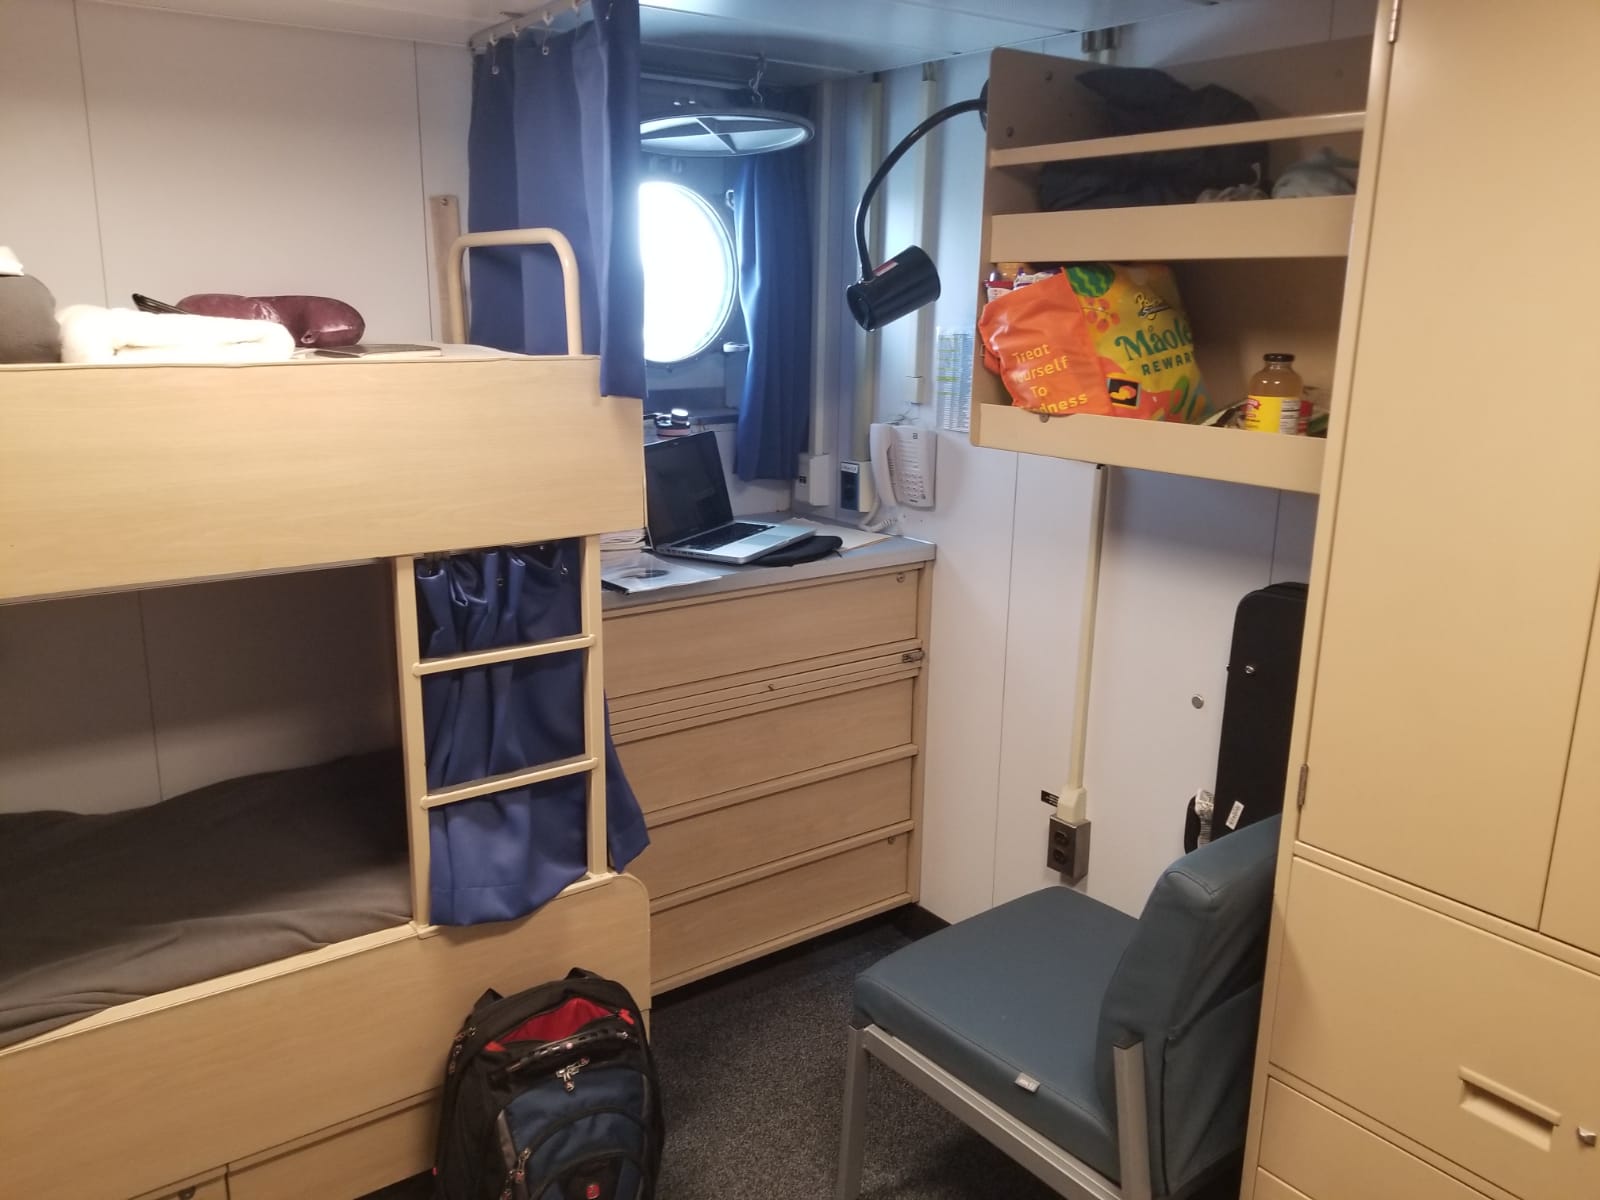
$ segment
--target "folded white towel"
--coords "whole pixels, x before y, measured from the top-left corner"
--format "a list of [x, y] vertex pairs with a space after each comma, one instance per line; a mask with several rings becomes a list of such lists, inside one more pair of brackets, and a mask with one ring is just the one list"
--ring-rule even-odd
[[295, 351], [294, 339], [287, 328], [275, 322], [179, 314], [147, 313], [125, 308], [111, 309], [88, 305], [71, 305], [56, 314], [62, 333], [62, 361], [70, 363], [222, 364], [288, 361]]
[[9, 247], [0, 245], [0, 276], [21, 276], [25, 274], [23, 266]]

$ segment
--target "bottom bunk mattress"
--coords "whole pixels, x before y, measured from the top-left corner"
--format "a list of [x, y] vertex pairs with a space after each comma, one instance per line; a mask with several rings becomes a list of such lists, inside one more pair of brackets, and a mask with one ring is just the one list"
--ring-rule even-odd
[[145, 808], [95, 816], [46, 810], [0, 815], [0, 1047], [11, 1045], [106, 1008], [405, 923], [411, 916], [402, 770], [398, 752], [392, 751], [220, 782]]

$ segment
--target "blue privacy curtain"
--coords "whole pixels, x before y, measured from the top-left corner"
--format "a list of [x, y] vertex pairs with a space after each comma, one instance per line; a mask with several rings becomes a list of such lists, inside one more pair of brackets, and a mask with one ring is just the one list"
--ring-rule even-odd
[[[810, 416], [813, 257], [811, 247], [809, 146], [744, 158], [734, 193], [735, 232], [739, 262], [739, 293], [747, 328], [749, 350], [736, 436], [734, 470], [741, 479], [794, 479], [800, 454], [807, 449]], [[799, 103], [782, 106], [799, 112]]]
[[[599, 353], [603, 394], [644, 398], [643, 285], [638, 243], [637, 191], [639, 180], [639, 0], [594, 0], [592, 16], [573, 31], [553, 35], [539, 28], [499, 41], [475, 56], [469, 148], [469, 225], [472, 232], [546, 226], [561, 230], [573, 244], [580, 268], [585, 353]], [[473, 250], [471, 269], [471, 340], [500, 348], [539, 354], [564, 354], [566, 344], [559, 265], [547, 248]]]
[[[430, 915], [434, 924], [457, 925], [512, 919], [532, 911], [584, 875], [587, 865], [586, 773], [430, 809]], [[423, 691], [428, 788], [432, 790], [576, 756], [584, 751], [582, 650], [426, 676]], [[581, 631], [578, 543], [562, 542], [538, 547], [470, 552], [415, 567], [423, 652], [429, 658], [575, 635]], [[649, 844], [643, 818], [606, 730], [607, 826], [611, 861], [620, 870]]]

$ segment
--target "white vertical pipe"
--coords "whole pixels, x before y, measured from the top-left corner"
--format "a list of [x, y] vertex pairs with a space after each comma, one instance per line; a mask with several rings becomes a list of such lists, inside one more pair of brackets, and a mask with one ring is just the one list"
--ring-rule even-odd
[[[864, 462], [868, 456], [868, 428], [875, 419], [878, 388], [879, 336], [862, 331], [850, 322], [856, 344], [856, 369], [854, 415], [849, 457]], [[875, 78], [866, 85], [864, 99], [866, 136], [860, 145], [857, 197], [885, 155], [886, 95], [883, 80]], [[881, 262], [883, 251], [883, 221], [884, 193], [881, 189], [877, 200], [868, 216], [867, 235], [869, 256], [874, 264]]]
[[[903, 384], [911, 389], [912, 402], [920, 407], [930, 401], [930, 367], [932, 355], [933, 311], [930, 305], [918, 309], [914, 314], [909, 377]], [[930, 212], [936, 205], [932, 167], [935, 158], [931, 146], [932, 137], [924, 137], [915, 150], [915, 199], [911, 243], [927, 249]], [[938, 110], [939, 86], [936, 64], [924, 64], [920, 83], [918, 124]]]
[[1090, 527], [1086, 555], [1072, 730], [1067, 781], [1059, 806], [1060, 817], [1070, 822], [1079, 824], [1087, 817], [1087, 795], [1084, 780], [1093, 659], [1105, 526], [1105, 515], [1109, 468], [1100, 464], [1095, 469], [1089, 516]]
[[815, 270], [814, 274], [812, 360], [812, 388], [809, 447], [812, 455], [830, 454], [833, 442], [835, 418], [834, 391], [828, 378], [829, 347], [836, 343], [827, 334], [830, 321], [836, 321], [841, 310], [839, 289], [835, 284], [836, 252], [829, 253], [837, 244], [837, 231], [833, 228], [835, 207], [833, 157], [836, 135], [832, 120], [834, 84], [825, 84], [817, 89], [818, 101], [815, 151], [816, 175], [814, 197], [813, 225]]

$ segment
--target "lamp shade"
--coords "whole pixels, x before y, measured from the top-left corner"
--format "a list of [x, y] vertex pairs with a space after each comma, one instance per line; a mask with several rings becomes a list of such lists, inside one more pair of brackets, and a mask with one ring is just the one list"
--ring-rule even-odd
[[942, 289], [936, 265], [925, 251], [916, 246], [910, 246], [875, 269], [873, 273], [847, 288], [847, 304], [858, 326], [869, 332], [874, 331], [939, 298]]

